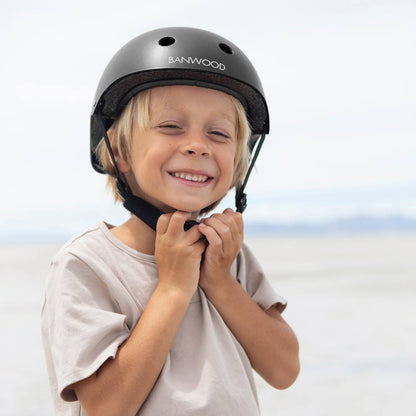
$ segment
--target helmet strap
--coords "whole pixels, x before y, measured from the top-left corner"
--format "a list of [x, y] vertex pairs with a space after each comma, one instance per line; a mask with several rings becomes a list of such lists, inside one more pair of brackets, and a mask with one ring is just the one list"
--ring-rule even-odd
[[247, 205], [247, 196], [244, 192], [246, 186], [251, 173], [257, 159], [260, 151], [265, 139], [266, 133], [263, 133], [258, 141], [257, 145], [248, 170], [244, 180], [242, 184], [236, 191], [235, 201], [237, 212], [243, 213]]
[[[156, 227], [159, 217], [164, 214], [164, 213], [154, 206], [141, 198], [135, 195], [129, 194], [126, 198], [123, 204], [124, 207], [139, 218], [155, 231], [156, 231]], [[199, 223], [196, 221], [187, 221], [184, 225], [184, 230], [186, 231], [194, 225]]]

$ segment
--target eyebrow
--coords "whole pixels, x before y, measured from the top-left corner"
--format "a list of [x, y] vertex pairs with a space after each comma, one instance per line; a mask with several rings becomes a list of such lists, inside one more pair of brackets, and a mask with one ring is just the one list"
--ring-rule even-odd
[[[234, 111], [233, 115], [231, 115], [225, 112], [219, 111], [221, 112], [215, 113], [214, 112], [213, 117], [218, 119], [227, 121], [234, 125], [237, 123], [238, 117], [236, 113], [236, 111]], [[162, 115], [162, 117], [165, 112], [169, 112], [171, 111], [175, 113], [178, 113], [182, 111], [182, 107], [175, 107], [165, 106], [162, 110], [157, 112], [157, 116]], [[150, 113], [151, 118], [153, 118], [155, 114], [151, 112]]]
[[218, 113], [218, 116], [226, 120], [232, 122], [230, 123], [235, 124], [238, 118], [235, 110], [234, 113], [234, 117], [231, 117], [228, 113], [224, 113], [222, 112]]

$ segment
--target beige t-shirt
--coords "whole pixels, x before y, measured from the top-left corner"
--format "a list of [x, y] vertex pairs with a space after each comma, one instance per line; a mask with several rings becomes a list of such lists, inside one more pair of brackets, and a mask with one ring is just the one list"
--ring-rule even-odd
[[[66, 387], [93, 374], [109, 358], [114, 358], [120, 345], [126, 340], [137, 323], [157, 284], [157, 267], [153, 256], [142, 254], [126, 246], [113, 236], [105, 223], [101, 222], [63, 247], [53, 260], [47, 282], [45, 302], [42, 314], [42, 334], [50, 382], [56, 414], [60, 416], [84, 415], [74, 391]], [[250, 363], [245, 352], [226, 325], [203, 291], [199, 288], [192, 299], [169, 352], [157, 382], [137, 415], [144, 416], [166, 415], [191, 416], [244, 416], [259, 415], [257, 396]], [[265, 278], [258, 263], [244, 244], [232, 268], [232, 273], [252, 298], [265, 310], [277, 303], [282, 311], [286, 304], [285, 300], [276, 294]]]

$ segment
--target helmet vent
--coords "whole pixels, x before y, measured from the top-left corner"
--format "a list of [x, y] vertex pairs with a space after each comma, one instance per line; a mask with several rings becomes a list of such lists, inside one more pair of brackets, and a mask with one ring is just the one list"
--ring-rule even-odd
[[175, 38], [168, 36], [161, 38], [158, 43], [162, 46], [169, 46], [175, 43]]
[[233, 54], [233, 52], [232, 48], [228, 45], [224, 43], [220, 43], [219, 46], [220, 49], [224, 52], [228, 54]]

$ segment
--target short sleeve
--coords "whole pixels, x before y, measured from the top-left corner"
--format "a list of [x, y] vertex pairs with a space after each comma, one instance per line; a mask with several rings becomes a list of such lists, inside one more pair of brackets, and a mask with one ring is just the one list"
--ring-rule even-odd
[[283, 312], [287, 305], [287, 301], [276, 292], [266, 277], [260, 264], [246, 244], [244, 244], [237, 258], [237, 278], [241, 285], [256, 303], [264, 310], [266, 310], [275, 305], [280, 312]]
[[74, 391], [67, 387], [92, 375], [107, 359], [115, 357], [118, 348], [129, 335], [130, 331], [126, 324], [126, 316], [120, 313], [117, 301], [110, 295], [111, 291], [108, 284], [88, 265], [71, 253], [63, 253], [52, 262], [47, 284], [45, 304], [42, 313], [42, 333], [47, 359], [55, 374], [58, 391], [64, 401], [73, 401], [77, 399]]

